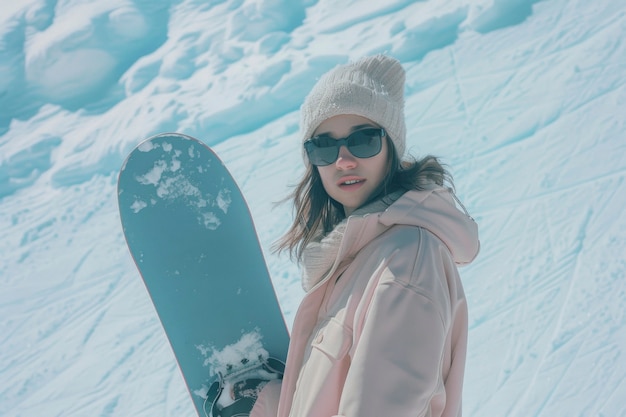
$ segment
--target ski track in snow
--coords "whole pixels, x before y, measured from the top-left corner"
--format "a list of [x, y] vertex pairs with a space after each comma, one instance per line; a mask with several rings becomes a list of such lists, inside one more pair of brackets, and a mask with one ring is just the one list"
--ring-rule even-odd
[[[287, 322], [291, 323], [302, 295], [297, 264], [270, 251], [271, 244], [287, 229], [291, 213], [288, 205], [277, 205], [303, 173], [298, 136], [298, 106], [319, 76], [335, 65], [366, 54], [389, 52], [407, 67], [406, 112], [410, 152], [440, 155], [452, 169], [459, 195], [480, 226], [481, 252], [474, 264], [461, 270], [470, 309], [470, 333], [463, 413], [472, 416], [626, 416], [626, 216], [623, 209], [626, 192], [626, 45], [626, 5], [620, 0], [492, 0], [352, 1], [341, 3], [324, 0], [108, 1], [80, 0], [73, 2], [31, 0], [3, 3], [0, 15], [0, 416], [194, 416], [194, 412], [157, 317], [125, 245], [117, 212], [116, 179], [126, 154], [145, 137], [172, 130], [198, 137], [214, 147], [246, 195]], [[228, 196], [223, 194], [215, 203], [227, 213]]]

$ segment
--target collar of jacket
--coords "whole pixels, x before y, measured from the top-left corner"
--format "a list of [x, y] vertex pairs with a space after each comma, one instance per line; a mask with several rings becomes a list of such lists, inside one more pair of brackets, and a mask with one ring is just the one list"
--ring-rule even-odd
[[[362, 247], [394, 225], [405, 225], [422, 227], [434, 234], [448, 247], [455, 262], [461, 265], [469, 263], [478, 255], [479, 245], [477, 225], [461, 204], [463, 212], [456, 207], [457, 200], [450, 189], [441, 187], [435, 187], [422, 191], [409, 191], [404, 194], [400, 193], [375, 202], [359, 210], [336, 226], [330, 233], [318, 240], [311, 242], [305, 250], [303, 258], [302, 287], [307, 292], [311, 292], [320, 286], [343, 265], [350, 262]], [[392, 201], [390, 207], [385, 201]]]

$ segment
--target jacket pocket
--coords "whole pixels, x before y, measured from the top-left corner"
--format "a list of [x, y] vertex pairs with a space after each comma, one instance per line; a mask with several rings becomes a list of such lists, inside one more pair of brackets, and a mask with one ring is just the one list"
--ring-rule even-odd
[[312, 348], [322, 352], [332, 360], [340, 360], [346, 356], [352, 345], [352, 335], [350, 330], [336, 319], [332, 318], [324, 325], [320, 328], [312, 342]]
[[305, 416], [329, 416], [337, 414], [342, 391], [350, 362], [348, 355], [352, 343], [351, 330], [335, 318], [321, 322], [310, 343], [310, 355], [305, 361], [298, 377], [292, 403], [290, 416], [294, 417]]

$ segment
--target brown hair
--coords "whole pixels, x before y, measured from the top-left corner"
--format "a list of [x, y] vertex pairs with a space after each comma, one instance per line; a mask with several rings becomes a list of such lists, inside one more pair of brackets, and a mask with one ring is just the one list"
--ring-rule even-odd
[[[345, 218], [343, 207], [340, 203], [328, 196], [324, 188], [317, 168], [309, 163], [303, 177], [294, 190], [284, 201], [294, 200], [294, 222], [285, 234], [274, 244], [274, 250], [281, 252], [287, 250], [291, 257], [300, 261], [304, 249], [319, 233], [326, 234]], [[390, 138], [386, 136], [389, 151], [387, 161], [388, 172], [380, 186], [364, 205], [372, 201], [383, 198], [396, 191], [422, 190], [430, 184], [436, 184], [442, 186], [447, 183], [453, 188], [452, 177], [436, 157], [429, 155], [419, 160], [412, 159], [407, 161], [400, 160]]]

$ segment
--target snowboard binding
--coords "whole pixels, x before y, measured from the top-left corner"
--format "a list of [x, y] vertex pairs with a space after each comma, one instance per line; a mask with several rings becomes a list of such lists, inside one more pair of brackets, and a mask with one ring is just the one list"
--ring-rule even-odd
[[208, 389], [203, 408], [206, 417], [248, 417], [263, 387], [272, 380], [282, 379], [285, 365], [282, 361], [274, 358], [265, 358], [259, 357], [259, 362], [250, 363], [247, 359], [242, 361], [242, 366], [235, 368], [229, 364], [226, 374], [219, 373], [217, 378]]

